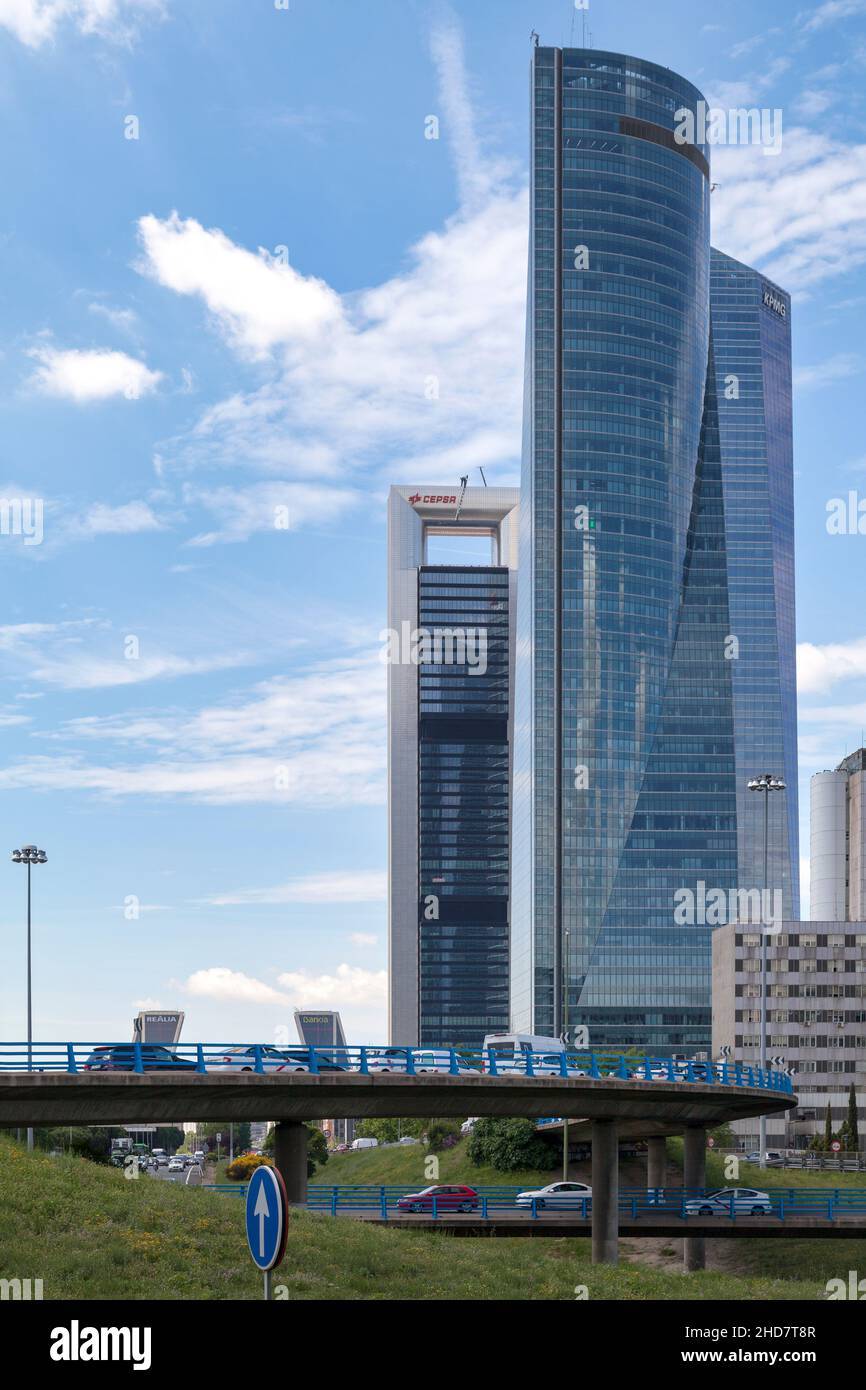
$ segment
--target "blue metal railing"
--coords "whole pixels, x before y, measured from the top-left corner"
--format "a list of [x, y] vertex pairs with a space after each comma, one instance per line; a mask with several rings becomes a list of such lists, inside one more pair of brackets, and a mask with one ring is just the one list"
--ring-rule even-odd
[[[843, 1216], [860, 1215], [866, 1220], [866, 1189], [844, 1188], [840, 1189], [770, 1188], [758, 1198], [716, 1197], [719, 1189], [668, 1187], [664, 1189], [620, 1188], [618, 1201], [620, 1216], [633, 1219], [649, 1215], [671, 1215], [684, 1221], [714, 1215], [729, 1220], [761, 1214], [776, 1222], [814, 1215], [832, 1222]], [[424, 1201], [420, 1212], [414, 1214], [398, 1204], [408, 1196], [405, 1185], [341, 1185], [309, 1184], [306, 1209], [334, 1216], [356, 1212], [375, 1212], [383, 1221], [415, 1214], [441, 1219], [460, 1214], [456, 1209], [460, 1199], [431, 1198]], [[518, 1206], [519, 1186], [474, 1185], [475, 1200], [469, 1214], [488, 1221], [501, 1214], [521, 1211], [534, 1221], [547, 1214], [570, 1215], [588, 1222], [592, 1212], [592, 1196], [567, 1195], [524, 1199]], [[245, 1198], [247, 1187], [246, 1183], [202, 1184], [203, 1189]], [[770, 1210], [758, 1213], [752, 1209], [769, 1205]]]
[[[306, 1208], [330, 1215], [375, 1212], [383, 1220], [414, 1214], [440, 1219], [466, 1213], [486, 1221], [504, 1213], [524, 1212], [531, 1220], [547, 1215], [570, 1215], [588, 1221], [592, 1212], [592, 1196], [569, 1195], [533, 1197], [528, 1194], [519, 1202], [520, 1187], [474, 1186], [473, 1195], [440, 1196], [406, 1193], [405, 1185], [331, 1186], [310, 1184]], [[730, 1220], [760, 1215], [777, 1222], [812, 1215], [834, 1222], [840, 1216], [859, 1215], [866, 1221], [866, 1189], [772, 1189], [752, 1197], [718, 1196], [718, 1189], [669, 1187], [664, 1189], [620, 1188], [619, 1199], [620, 1216], [634, 1219], [648, 1215], [668, 1215], [686, 1221], [711, 1215]], [[461, 1214], [461, 1206], [470, 1209]]]
[[72, 1075], [117, 1071], [141, 1074], [158, 1072], [231, 1073], [305, 1073], [317, 1075], [351, 1072], [367, 1075], [440, 1075], [465, 1078], [523, 1076], [542, 1080], [600, 1078], [657, 1083], [691, 1083], [742, 1086], [788, 1094], [794, 1092], [791, 1077], [775, 1068], [759, 1068], [735, 1062], [702, 1062], [650, 1056], [639, 1057], [583, 1050], [504, 1053], [497, 1049], [395, 1047], [382, 1045], [347, 1047], [276, 1046], [267, 1044], [183, 1043], [164, 1045], [145, 1043], [0, 1042], [0, 1072], [60, 1072]]

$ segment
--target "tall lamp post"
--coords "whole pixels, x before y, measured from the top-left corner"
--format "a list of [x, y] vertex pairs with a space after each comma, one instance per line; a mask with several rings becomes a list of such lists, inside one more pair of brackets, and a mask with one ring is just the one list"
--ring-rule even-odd
[[[562, 1038], [567, 1052], [568, 1042], [568, 990], [569, 968], [569, 930], [566, 926], [564, 933], [564, 942], [562, 1016], [563, 1020]], [[569, 1127], [568, 1117], [563, 1117], [563, 1141], [562, 1162], [563, 1168], [562, 1179], [565, 1183], [568, 1179]]]
[[[12, 851], [12, 863], [27, 864], [27, 1070], [32, 1071], [32, 984], [31, 961], [31, 865], [47, 862], [47, 853], [32, 845], [26, 845], [21, 849]], [[32, 1151], [34, 1138], [33, 1127], [27, 1127], [27, 1148]]]
[[[764, 896], [768, 890], [768, 816], [769, 796], [770, 792], [783, 792], [786, 788], [786, 783], [768, 772], [749, 781], [747, 789], [764, 795], [763, 860], [763, 890], [761, 898], [761, 1016], [760, 1039], [760, 1065], [762, 1072], [766, 1072], [767, 1054], [767, 931], [764, 919]], [[762, 1169], [766, 1168], [766, 1116], [762, 1114], [759, 1120], [759, 1145], [760, 1155], [759, 1164]]]

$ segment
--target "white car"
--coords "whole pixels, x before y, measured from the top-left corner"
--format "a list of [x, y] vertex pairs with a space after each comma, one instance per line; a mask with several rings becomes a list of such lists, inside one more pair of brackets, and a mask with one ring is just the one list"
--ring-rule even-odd
[[168, 1164], [168, 1172], [180, 1172], [184, 1170], [185, 1164], [181, 1159], [175, 1158], [171, 1158]]
[[[227, 1047], [219, 1062], [207, 1062], [208, 1072], [230, 1072], [235, 1071], [254, 1072], [256, 1064], [256, 1049], [252, 1046]], [[261, 1045], [262, 1066], [266, 1072], [279, 1070], [287, 1066], [291, 1069], [288, 1050], [282, 1050], [270, 1045]], [[309, 1070], [306, 1049], [299, 1049], [295, 1069]]]
[[685, 1210], [687, 1214], [718, 1215], [730, 1215], [731, 1211], [741, 1214], [771, 1214], [773, 1209], [769, 1195], [765, 1192], [746, 1188], [728, 1188], [718, 1190], [703, 1197], [690, 1199], [685, 1202]]
[[[444, 1049], [413, 1049], [411, 1053], [415, 1074], [428, 1073], [470, 1075], [479, 1075], [478, 1069], [470, 1065], [460, 1056], [456, 1055], [456, 1073], [452, 1073], [450, 1050]], [[391, 1073], [406, 1074], [408, 1070], [407, 1048], [383, 1048], [369, 1051], [367, 1055], [367, 1070], [372, 1073]]]
[[455, 1055], [456, 1073], [452, 1072], [451, 1053], [447, 1050], [413, 1050], [413, 1056], [415, 1071], [419, 1073], [437, 1073], [467, 1075], [479, 1075], [479, 1069], [471, 1065], [459, 1054]]
[[585, 1199], [588, 1211], [591, 1207], [592, 1187], [579, 1182], [562, 1181], [549, 1184], [543, 1188], [525, 1191], [518, 1194], [515, 1200], [516, 1206], [520, 1208], [531, 1208], [534, 1199], [536, 1210], [547, 1208], [581, 1210]]
[[[540, 1077], [563, 1076], [561, 1052], [553, 1054], [533, 1055], [531, 1077]], [[516, 1075], [525, 1076], [529, 1075], [526, 1055], [518, 1052], [510, 1057], [496, 1058], [496, 1075]], [[564, 1075], [570, 1078], [582, 1078], [587, 1075], [586, 1071], [567, 1061]], [[489, 1061], [485, 1057], [484, 1068], [485, 1074], [493, 1074]]]

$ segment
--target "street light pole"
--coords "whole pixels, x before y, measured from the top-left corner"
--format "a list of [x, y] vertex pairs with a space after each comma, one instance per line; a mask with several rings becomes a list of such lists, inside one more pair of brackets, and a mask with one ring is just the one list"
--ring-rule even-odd
[[[769, 795], [771, 791], [785, 791], [786, 783], [768, 772], [748, 782], [748, 790], [762, 793], [764, 798], [763, 861], [763, 887], [761, 899], [761, 969], [760, 973], [761, 1013], [759, 1061], [762, 1073], [766, 1072], [767, 1054], [767, 930], [764, 918], [764, 897], [768, 890], [768, 817]], [[759, 1119], [759, 1165], [761, 1169], [766, 1169], [766, 1117], [763, 1113]]]
[[[562, 1008], [563, 1024], [562, 1034], [567, 1054], [568, 1040], [568, 981], [569, 959], [569, 930], [567, 926], [564, 931], [563, 988]], [[562, 1162], [563, 1168], [562, 1177], [563, 1183], [568, 1180], [569, 1123], [567, 1117], [563, 1117], [563, 1141]]]
[[[27, 994], [27, 1070], [32, 1072], [32, 972], [31, 927], [31, 865], [48, 862], [46, 852], [33, 845], [26, 845], [20, 850], [14, 850], [11, 855], [13, 863], [25, 863], [27, 867], [27, 930], [26, 953]], [[32, 1152], [34, 1145], [34, 1134], [32, 1126], [27, 1128], [27, 1149]]]

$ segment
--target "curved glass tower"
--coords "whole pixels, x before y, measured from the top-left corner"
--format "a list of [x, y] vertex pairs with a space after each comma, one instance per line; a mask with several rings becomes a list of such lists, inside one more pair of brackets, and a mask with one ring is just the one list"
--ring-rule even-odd
[[710, 330], [709, 149], [677, 140], [683, 110], [698, 114], [701, 92], [667, 68], [599, 50], [536, 48], [533, 63], [531, 223], [518, 609], [512, 881], [512, 1025], [544, 1035], [586, 1022], [594, 1045], [635, 1043], [667, 1049], [707, 1047], [710, 1033], [709, 926], [675, 921], [676, 893], [690, 888], [700, 909], [700, 884], [727, 892], [741, 884], [743, 847], [738, 836], [737, 796], [743, 761], [737, 759], [725, 502], [716, 377]]

